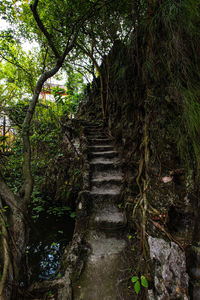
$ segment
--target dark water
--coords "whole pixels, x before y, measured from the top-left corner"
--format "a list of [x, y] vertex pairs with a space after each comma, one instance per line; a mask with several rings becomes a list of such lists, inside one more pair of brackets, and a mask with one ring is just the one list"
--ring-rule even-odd
[[27, 247], [26, 256], [25, 268], [24, 273], [23, 284], [27, 285], [34, 282], [53, 277], [58, 277], [62, 275], [58, 270], [60, 260], [62, 255], [65, 248], [69, 243], [72, 239], [74, 227], [75, 220], [66, 214], [60, 217], [52, 215], [46, 215], [43, 213], [38, 220], [34, 220], [34, 225], [30, 233], [29, 243]]

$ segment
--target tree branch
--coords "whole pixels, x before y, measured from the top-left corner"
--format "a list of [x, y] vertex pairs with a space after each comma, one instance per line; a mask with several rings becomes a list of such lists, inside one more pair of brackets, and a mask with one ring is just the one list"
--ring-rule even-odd
[[4, 181], [3, 177], [0, 171], [0, 195], [2, 199], [11, 209], [12, 210], [14, 210], [16, 207], [16, 201], [15, 196], [14, 194], [6, 184]]
[[45, 81], [49, 78], [56, 74], [62, 65], [65, 58], [66, 57], [62, 57], [62, 59], [59, 59], [54, 67], [50, 70], [43, 73], [38, 80], [35, 89], [32, 99], [31, 103], [30, 103], [23, 123], [22, 128], [22, 134], [24, 147], [24, 151], [23, 172], [24, 182], [22, 188], [20, 192], [20, 196], [23, 197], [24, 201], [26, 204], [30, 202], [30, 197], [32, 192], [33, 186], [33, 182], [31, 168], [31, 148], [29, 134], [30, 126], [31, 122], [35, 109], [35, 107], [38, 101], [39, 95], [42, 89], [42, 87]]
[[19, 63], [15, 62], [12, 61], [7, 58], [0, 52], [0, 57], [1, 57], [6, 61], [13, 65], [14, 65], [22, 70], [29, 76], [32, 78], [31, 72], [30, 74], [24, 67], [22, 67]]
[[43, 62], [43, 66], [42, 73], [45, 72], [46, 66], [46, 61], [48, 54], [48, 47], [46, 47], [45, 56], [44, 54]]
[[[3, 255], [3, 262], [4, 260], [3, 268], [2, 277], [0, 281], [0, 297], [3, 297], [3, 293], [6, 281], [8, 270], [10, 263], [9, 251], [8, 240], [8, 236], [5, 219], [1, 209], [2, 209], [2, 205], [0, 205], [0, 217], [2, 232], [2, 237]], [[0, 204], [2, 204], [1, 202], [0, 200]]]
[[30, 7], [33, 14], [34, 18], [37, 23], [38, 26], [45, 36], [47, 38], [49, 45], [51, 48], [57, 59], [61, 58], [60, 57], [60, 55], [55, 46], [50, 35], [44, 25], [42, 21], [39, 16], [38, 11], [37, 13], [37, 8], [39, 1], [40, 0], [35, 0], [34, 4], [32, 5], [31, 3]]

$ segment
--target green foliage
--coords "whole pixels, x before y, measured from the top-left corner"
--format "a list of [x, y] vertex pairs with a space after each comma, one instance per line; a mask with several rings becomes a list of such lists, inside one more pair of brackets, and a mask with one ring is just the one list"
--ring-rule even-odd
[[148, 282], [145, 276], [143, 275], [141, 275], [140, 278], [137, 276], [133, 276], [131, 279], [131, 280], [134, 285], [134, 292], [135, 290], [136, 294], [140, 294], [139, 293], [141, 289], [141, 285], [142, 286], [146, 288], [148, 288]]
[[76, 217], [76, 213], [75, 212], [71, 212], [70, 216], [71, 218], [75, 218]]
[[148, 282], [145, 276], [142, 275], [141, 278], [141, 284], [143, 287], [148, 288]]
[[24, 101], [20, 101], [20, 100], [16, 103], [10, 103], [10, 105], [6, 108], [7, 114], [9, 118], [12, 123], [13, 127], [17, 126], [18, 128], [22, 128], [22, 126], [27, 110], [29, 105], [29, 101], [28, 99], [24, 99]]
[[16, 193], [18, 192], [21, 186], [22, 182], [22, 157], [23, 149], [20, 137], [16, 135], [14, 140], [10, 146], [11, 146], [13, 155], [11, 155], [8, 157], [6, 157], [3, 166], [1, 164], [1, 169], [4, 176], [9, 187]]
[[[123, 14], [123, 17], [127, 20], [126, 24], [134, 28], [134, 32], [129, 35], [129, 39], [123, 39], [118, 37], [118, 40], [113, 43], [113, 47], [109, 54], [106, 58], [102, 67], [104, 78], [109, 87], [107, 98], [110, 106], [112, 98], [113, 106], [120, 107], [118, 115], [114, 115], [116, 127], [121, 120], [124, 126], [129, 126], [128, 122], [133, 120], [133, 116], [136, 110], [141, 108], [145, 114], [150, 119], [149, 130], [152, 147], [156, 151], [155, 156], [166, 159], [165, 155], [168, 151], [165, 146], [170, 146], [172, 152], [179, 153], [183, 164], [189, 168], [195, 163], [197, 170], [200, 170], [200, 140], [199, 123], [200, 117], [199, 93], [200, 71], [199, 45], [200, 41], [199, 24], [200, 9], [196, 0], [188, 0], [178, 1], [168, 0], [166, 1], [138, 1], [133, 4], [134, 9], [132, 14]], [[136, 115], [134, 121], [138, 118]], [[131, 6], [129, 2], [129, 10]], [[131, 21], [131, 26], [128, 20]]]
[[56, 216], [61, 216], [65, 214], [66, 212], [70, 212], [71, 210], [71, 208], [67, 206], [64, 206], [60, 207], [49, 207], [49, 209], [47, 211], [48, 214], [52, 214]]
[[51, 290], [49, 291], [48, 292], [48, 296], [51, 296], [49, 297], [53, 296], [53, 294]]
[[[40, 217], [40, 213], [44, 212], [48, 215], [54, 215], [54, 216], [59, 218], [65, 215], [69, 215], [71, 218], [75, 218], [76, 217], [76, 213], [68, 206], [63, 205], [61, 206], [60, 207], [58, 203], [54, 203], [53, 199], [50, 199], [44, 200], [44, 196], [43, 194], [43, 198], [39, 196], [36, 197], [35, 198], [33, 194], [33, 198], [31, 206], [32, 210], [32, 219], [36, 219]], [[58, 231], [58, 233], [62, 234], [64, 232], [62, 231]], [[51, 205], [54, 204], [54, 206]]]

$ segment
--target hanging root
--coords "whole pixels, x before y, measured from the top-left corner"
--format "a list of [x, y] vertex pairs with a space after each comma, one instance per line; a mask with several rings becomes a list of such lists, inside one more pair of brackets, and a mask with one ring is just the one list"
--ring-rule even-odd
[[157, 222], [156, 222], [151, 219], [150, 220], [156, 228], [157, 228], [166, 234], [166, 236], [170, 239], [168, 240], [174, 241], [177, 245], [178, 243], [178, 245], [184, 252], [184, 249], [182, 245], [181, 246], [180, 242], [175, 239], [162, 225]]
[[149, 176], [148, 172], [149, 168], [149, 161], [150, 157], [149, 152], [149, 133], [148, 129], [149, 123], [149, 118], [145, 115], [145, 120], [143, 132], [143, 140], [140, 146], [140, 152], [141, 150], [140, 159], [138, 173], [136, 180], [139, 190], [139, 193], [137, 201], [133, 209], [132, 216], [132, 218], [135, 218], [136, 212], [139, 208], [139, 210], [141, 217], [141, 223], [140, 227], [141, 233], [141, 255], [138, 264], [136, 272], [137, 274], [140, 273], [144, 266], [144, 261], [145, 263], [145, 267], [146, 271], [144, 272], [149, 272], [149, 266], [147, 262], [148, 260], [149, 254], [149, 249], [147, 239], [146, 225], [147, 219], [148, 205], [147, 192], [149, 185]]

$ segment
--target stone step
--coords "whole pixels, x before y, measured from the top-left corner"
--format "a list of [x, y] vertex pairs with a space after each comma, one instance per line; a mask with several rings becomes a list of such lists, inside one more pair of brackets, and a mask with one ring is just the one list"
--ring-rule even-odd
[[103, 152], [108, 151], [112, 151], [114, 150], [114, 146], [112, 145], [91, 145], [93, 146], [88, 146], [88, 149], [92, 152], [98, 152], [102, 151]]
[[106, 133], [105, 133], [101, 131], [93, 130], [95, 131], [88, 131], [85, 133], [86, 137], [92, 137], [92, 138], [96, 136], [106, 136], [107, 137]]
[[91, 194], [95, 193], [96, 194], [110, 194], [108, 195], [112, 194], [113, 195], [120, 194], [121, 187], [119, 186], [121, 185], [109, 184], [105, 186], [101, 186], [99, 187], [93, 186], [91, 190]]
[[98, 138], [107, 138], [109, 137], [105, 134], [101, 132], [97, 133], [99, 132], [93, 132], [95, 133], [91, 133], [87, 134], [87, 138], [90, 139], [92, 139], [95, 138], [93, 139]]
[[102, 176], [101, 176], [91, 179], [91, 183], [92, 187], [99, 187], [103, 186], [108, 187], [110, 185], [114, 185], [114, 184], [119, 186], [121, 184], [123, 177], [121, 175], [111, 176], [111, 175], [106, 177]]
[[90, 253], [87, 258], [84, 269], [78, 281], [74, 283], [73, 288], [73, 293], [74, 299], [79, 300], [108, 300], [131, 299], [124, 295], [119, 298], [119, 279], [121, 279], [123, 275], [122, 269], [127, 268], [128, 270], [128, 264], [129, 263], [125, 264], [126, 260], [124, 255], [125, 249], [127, 245], [125, 239], [121, 239], [114, 237], [109, 238], [102, 234], [94, 232], [92, 232], [87, 240], [87, 243], [90, 247]]
[[91, 152], [89, 155], [89, 157], [94, 158], [102, 157], [103, 159], [103, 157], [108, 158], [113, 158], [117, 156], [118, 155], [117, 151], [103, 151], [101, 152]]
[[111, 139], [107, 138], [90, 138], [89, 140], [88, 138], [88, 143], [91, 145], [112, 145], [113, 143], [113, 141]]
[[118, 157], [110, 158], [102, 157], [99, 157], [91, 159], [89, 163], [92, 165], [97, 164], [115, 164], [115, 165], [120, 163], [120, 159], [119, 161]]
[[121, 172], [120, 171], [120, 165], [119, 163], [115, 163], [107, 161], [103, 162], [99, 161], [100, 162], [91, 163], [90, 161], [90, 168], [91, 172], [99, 172], [99, 171], [108, 173], [113, 171], [113, 170]]
[[108, 181], [110, 177], [122, 177], [123, 175], [121, 169], [111, 169], [110, 171], [110, 169], [107, 171], [97, 171], [92, 173], [91, 180], [102, 178], [104, 178], [106, 181], [108, 178]]
[[100, 132], [104, 132], [107, 131], [102, 128], [103, 127], [96, 126], [92, 126], [94, 127], [87, 127], [85, 128], [86, 132], [96, 132], [96, 131]]
[[116, 206], [119, 201], [120, 197], [120, 193], [119, 193], [115, 191], [110, 191], [110, 193], [104, 192], [100, 193], [99, 191], [95, 190], [94, 190], [90, 192], [90, 198], [93, 204], [93, 207], [100, 209], [104, 207], [105, 205], [105, 203], [109, 203], [116, 204]]
[[115, 205], [107, 204], [106, 206], [99, 210], [98, 208], [97, 212], [94, 212], [92, 216], [91, 221], [92, 222], [94, 227], [96, 226], [98, 228], [113, 231], [113, 230], [117, 230], [125, 227], [127, 222], [126, 218], [125, 213], [121, 210]]

